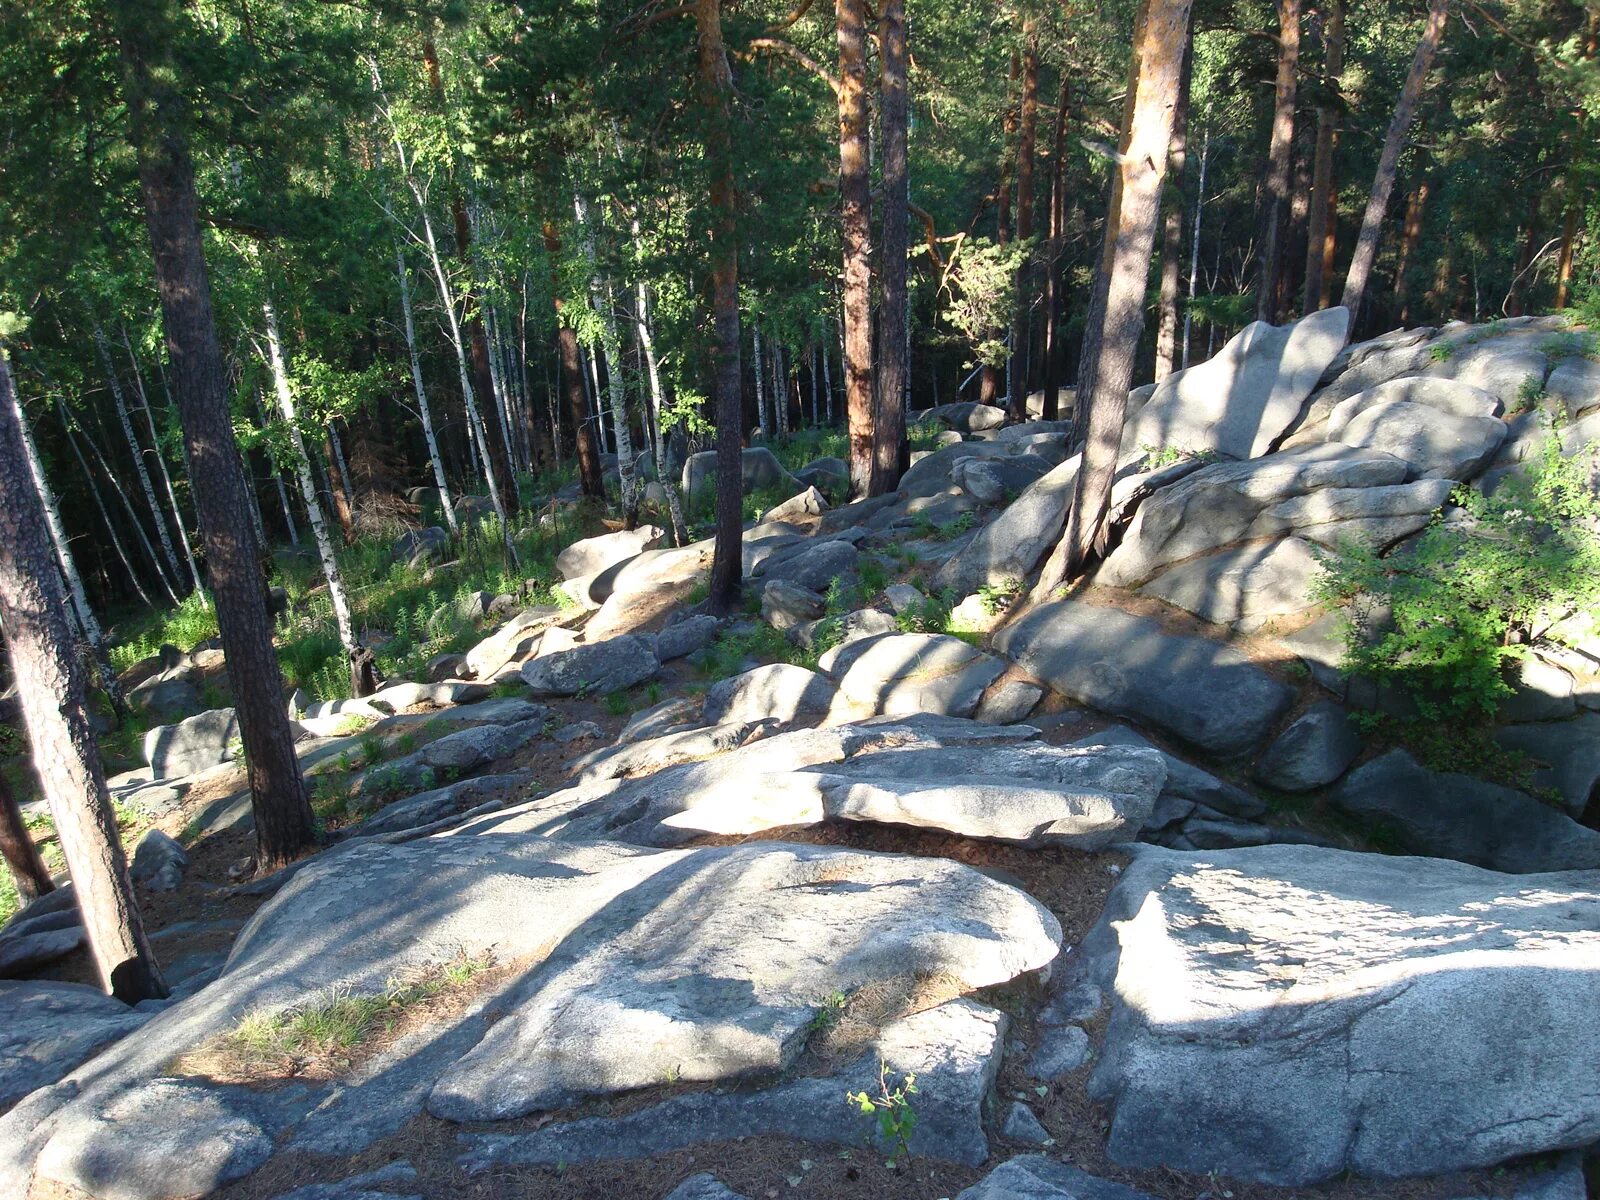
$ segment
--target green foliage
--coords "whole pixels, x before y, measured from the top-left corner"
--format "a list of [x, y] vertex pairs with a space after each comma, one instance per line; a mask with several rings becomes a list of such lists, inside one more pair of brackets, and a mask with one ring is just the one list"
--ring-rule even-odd
[[1019, 266], [1034, 248], [1034, 240], [1016, 240], [1000, 245], [980, 236], [964, 243], [947, 272], [943, 314], [964, 340], [971, 355], [971, 364], [1003, 369], [1008, 355], [1005, 338], [1016, 302], [1016, 280]]
[[1433, 523], [1407, 552], [1383, 558], [1362, 545], [1347, 545], [1323, 557], [1324, 573], [1317, 592], [1325, 602], [1351, 602], [1346, 670], [1401, 688], [1414, 697], [1425, 720], [1482, 721], [1511, 690], [1503, 678], [1506, 665], [1526, 652], [1527, 643], [1547, 634], [1558, 621], [1574, 613], [1593, 612], [1600, 603], [1600, 501], [1589, 486], [1597, 455], [1591, 449], [1567, 459], [1554, 436], [1547, 438], [1526, 479], [1507, 478], [1492, 498], [1463, 487], [1454, 496], [1468, 520]]
[[1537, 407], [1547, 393], [1542, 379], [1538, 374], [1529, 374], [1519, 385], [1515, 399], [1509, 410], [1512, 414], [1531, 410]]
[[608, 714], [614, 717], [623, 717], [632, 711], [634, 706], [631, 697], [624, 691], [619, 690], [608, 693], [604, 700], [604, 707]]
[[209, 602], [209, 597], [192, 594], [183, 599], [178, 607], [149, 615], [124, 634], [110, 650], [110, 656], [114, 669], [121, 672], [157, 654], [162, 644], [172, 644], [185, 653], [218, 635], [215, 608]]
[[995, 584], [984, 583], [978, 590], [981, 605], [988, 614], [997, 615], [1007, 611], [1023, 590], [1023, 581], [1015, 578], [1006, 578]]
[[891, 1169], [910, 1155], [909, 1143], [918, 1120], [910, 1098], [917, 1094], [915, 1074], [906, 1074], [898, 1085], [891, 1088], [888, 1065], [880, 1061], [879, 1093], [875, 1096], [865, 1091], [847, 1093], [845, 1100], [862, 1114], [873, 1120], [875, 1136], [887, 1149], [889, 1156], [886, 1165]]
[[1429, 349], [1429, 359], [1434, 362], [1445, 362], [1452, 358], [1459, 348], [1455, 341], [1445, 340], [1434, 343]]

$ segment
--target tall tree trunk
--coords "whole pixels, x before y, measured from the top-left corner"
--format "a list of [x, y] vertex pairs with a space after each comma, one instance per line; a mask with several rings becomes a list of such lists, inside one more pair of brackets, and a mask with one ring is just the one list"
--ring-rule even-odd
[[1423, 214], [1430, 191], [1430, 186], [1425, 180], [1408, 194], [1403, 220], [1400, 244], [1397, 256], [1394, 283], [1394, 300], [1402, 323], [1408, 319], [1410, 307], [1408, 301], [1410, 268], [1420, 241]]
[[95, 666], [97, 680], [119, 716], [129, 711], [110, 663], [103, 631], [90, 605], [59, 512], [55, 495], [48, 482], [20, 401], [13, 387], [7, 383], [8, 397], [0, 400], [14, 409], [12, 416], [17, 426], [21, 447], [35, 493], [43, 510], [47, 529], [61, 575], [66, 584], [71, 609]]
[[213, 315], [190, 156], [183, 135], [183, 100], [171, 79], [165, 10], [131, 0], [117, 6], [131, 138], [135, 152], [174, 382], [217, 616], [246, 759], [257, 838], [257, 869], [270, 870], [289, 862], [316, 843], [315, 827], [290, 728], [249, 506], [250, 502], [227, 403], [227, 381]]
[[163, 554], [156, 562], [164, 586], [176, 605], [176, 589], [181, 587], [181, 573], [160, 506], [145, 462], [143, 450], [134, 432], [125, 396], [110, 355], [108, 342], [98, 320], [93, 320], [93, 335], [124, 438], [128, 447]]
[[1175, 370], [1178, 352], [1178, 304], [1183, 216], [1182, 186], [1186, 165], [1193, 50], [1192, 41], [1186, 44], [1177, 100], [1174, 111], [1162, 241], [1162, 270], [1159, 295], [1159, 311], [1154, 378], [1158, 384]]
[[[156, 579], [161, 585], [174, 606], [179, 605], [179, 599], [161, 565], [160, 559], [146, 532], [135, 507], [108, 460], [93, 440], [87, 429], [83, 429], [84, 439], [95, 462], [115, 493], [146, 559], [149, 563]], [[62, 422], [68, 424], [68, 414], [64, 405], [60, 405]], [[47, 497], [47, 504], [53, 509], [55, 505], [54, 495]]]
[[343, 540], [348, 544], [354, 537], [354, 525], [351, 486], [343, 460], [342, 449], [336, 444], [337, 434], [329, 423], [322, 444], [322, 450], [330, 500], [334, 511], [334, 518], [340, 529]]
[[[1038, 42], [1033, 20], [1024, 23], [1020, 73], [1021, 87], [1016, 167], [1017, 190], [1016, 231], [1018, 240], [1025, 243], [1033, 237], [1038, 100]], [[1030, 248], [1019, 262], [1015, 284], [1016, 291], [1011, 332], [1011, 362], [1007, 406], [1013, 420], [1025, 420], [1028, 389], [1028, 349], [1030, 342], [1028, 314], [1031, 310], [1035, 255]]]
[[1065, 344], [1060, 326], [1063, 313], [1063, 281], [1061, 277], [1061, 261], [1066, 219], [1065, 170], [1067, 121], [1070, 99], [1068, 72], [1062, 71], [1053, 137], [1050, 228], [1046, 264], [1044, 367], [1042, 419], [1052, 421], [1059, 419], [1059, 392]]
[[752, 326], [753, 377], [756, 395], [756, 403], [758, 424], [764, 438], [770, 440], [775, 435], [776, 425], [771, 406], [768, 401], [764, 377], [764, 357], [759, 325], [753, 319]]
[[554, 222], [545, 221], [542, 228], [545, 247], [550, 260], [551, 292], [557, 325], [557, 338], [561, 380], [569, 418], [573, 424], [582, 496], [604, 503], [604, 481], [594, 429], [588, 420], [581, 357], [575, 331], [564, 319], [565, 300], [560, 291], [558, 266], [560, 239]]
[[58, 398], [57, 407], [68, 444], [73, 453], [96, 508], [107, 530], [112, 546], [126, 576], [145, 607], [154, 607], [140, 581], [109, 512], [106, 507], [99, 488], [75, 438], [65, 405]]
[[1579, 212], [1578, 203], [1572, 203], [1568, 207], [1564, 218], [1561, 243], [1558, 257], [1557, 284], [1554, 306], [1559, 310], [1568, 307]]
[[142, 926], [86, 705], [86, 682], [66, 617], [67, 602], [52, 560], [45, 513], [30, 480], [14, 388], [7, 360], [0, 354], [0, 617], [25, 719], [34, 766], [53, 817], [95, 963], [105, 990], [129, 1004], [168, 994]]
[[715, 368], [716, 460], [717, 472], [714, 550], [707, 607], [723, 615], [738, 605], [742, 577], [742, 463], [740, 425], [742, 410], [738, 290], [737, 199], [733, 176], [733, 143], [730, 106], [732, 75], [722, 37], [721, 0], [696, 0], [699, 100], [705, 111], [704, 138], [712, 218], [711, 243]]
[[1274, 323], [1279, 319], [1278, 305], [1285, 254], [1285, 226], [1288, 216], [1293, 135], [1297, 91], [1301, 14], [1301, 0], [1276, 0], [1280, 33], [1274, 111], [1269, 150], [1266, 208], [1262, 246], [1262, 261], [1257, 308], [1257, 319]]
[[193, 593], [204, 608], [209, 608], [209, 602], [184, 522], [166, 462], [136, 357], [124, 326], [122, 335], [145, 418], [154, 457], [162, 480], [193, 585]]
[[1342, 303], [1349, 311], [1350, 332], [1354, 335], [1372, 268], [1375, 262], [1385, 213], [1395, 183], [1400, 156], [1416, 112], [1427, 76], [1443, 36], [1448, 16], [1449, 0], [1431, 0], [1428, 16], [1411, 65], [1401, 91], [1381, 153], [1343, 293]]
[[[675, 547], [688, 545], [688, 534], [677, 481], [668, 469], [667, 436], [660, 423], [663, 395], [652, 330], [650, 324], [647, 287], [642, 278], [636, 283], [637, 331], [649, 385], [651, 423], [655, 431], [653, 446], [657, 479], [667, 499], [670, 530]], [[640, 234], [636, 221], [633, 230], [636, 242]]]
[[27, 828], [19, 806], [4, 776], [0, 773], [0, 856], [9, 868], [20, 900], [25, 905], [54, 889], [54, 883], [38, 849]]
[[294, 398], [287, 374], [274, 305], [268, 300], [262, 303], [266, 342], [266, 357], [281, 415], [288, 429], [297, 477], [315, 542], [319, 553], [340, 640], [351, 668], [352, 692], [357, 696], [371, 694], [373, 682], [368, 655], [364, 655], [355, 637], [347, 598], [336, 554], [318, 496], [310, 459], [298, 421]]
[[[456, 337], [469, 352], [472, 393], [498, 408], [499, 398], [493, 384], [486, 332], [479, 313], [471, 218], [460, 180], [466, 168], [452, 143], [450, 153], [457, 179], [451, 202], [456, 257], [468, 268], [468, 283], [461, 293], [462, 317], [459, 323], [452, 317]], [[495, 508], [506, 531], [505, 539], [508, 555], [515, 564], [516, 552], [511, 544], [509, 517], [518, 511], [515, 474], [510, 463], [506, 439], [501, 435], [500, 420], [486, 424], [475, 400], [468, 400], [468, 416], [485, 458], [485, 477], [496, 500]], [[429, 35], [422, 42], [424, 63], [434, 101], [441, 115], [448, 117], [448, 99], [445, 92], [436, 45]]]
[[597, 254], [594, 234], [587, 205], [581, 195], [574, 193], [575, 219], [584, 237], [584, 251], [590, 271], [590, 293], [591, 303], [600, 320], [600, 340], [607, 364], [607, 386], [615, 445], [624, 528], [630, 530], [638, 526], [638, 491], [635, 478], [635, 457], [633, 451], [620, 340], [618, 333], [611, 284], [597, 273]]
[[1136, 80], [1131, 97], [1132, 115], [1120, 149], [1117, 193], [1109, 258], [1102, 342], [1086, 399], [1080, 389], [1079, 403], [1088, 407], [1086, 440], [1071, 511], [1064, 534], [1046, 564], [1033, 595], [1043, 599], [1066, 579], [1075, 577], [1098, 547], [1109, 506], [1122, 435], [1135, 354], [1142, 328], [1145, 287], [1159, 218], [1161, 194], [1186, 43], [1189, 36], [1190, 0], [1145, 0], [1135, 43]]
[[870, 168], [867, 143], [868, 105], [866, 70], [865, 0], [836, 0], [837, 42], [840, 66], [838, 103], [839, 123], [841, 220], [843, 260], [844, 361], [851, 493], [859, 498], [872, 494], [875, 448], [874, 425], [875, 411], [872, 354], [871, 281]]
[[1188, 296], [1189, 304], [1184, 316], [1182, 340], [1181, 367], [1185, 369], [1190, 365], [1190, 349], [1193, 320], [1192, 311], [1198, 289], [1200, 239], [1202, 213], [1204, 205], [1209, 156], [1210, 130], [1208, 126], [1203, 135], [1191, 238]]
[[407, 346], [413, 388], [426, 446], [444, 513], [444, 518], [452, 535], [459, 535], [459, 527], [452, 500], [423, 379], [420, 357], [416, 342], [414, 316], [411, 299], [409, 273], [400, 243], [395, 239], [394, 248], [403, 319], [403, 330]]
[[1318, 105], [1302, 311], [1308, 314], [1326, 306], [1328, 294], [1328, 265], [1331, 261], [1336, 240], [1336, 217], [1337, 195], [1333, 179], [1334, 155], [1338, 140], [1340, 108], [1339, 99], [1345, 49], [1345, 0], [1323, 0], [1324, 8], [1322, 32], [1323, 54], [1322, 91]]

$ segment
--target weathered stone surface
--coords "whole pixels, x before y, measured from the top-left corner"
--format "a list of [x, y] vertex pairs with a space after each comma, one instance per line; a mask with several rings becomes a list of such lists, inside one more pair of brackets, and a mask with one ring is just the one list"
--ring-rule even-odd
[[977, 720], [999, 725], [1012, 725], [1024, 720], [1034, 708], [1043, 694], [1043, 688], [1017, 679], [994, 687], [986, 694], [975, 715]]
[[760, 564], [756, 569], [757, 577], [772, 581], [780, 581], [824, 594], [834, 580], [854, 573], [858, 567], [859, 551], [847, 540], [830, 539], [813, 543], [795, 552], [778, 554]]
[[[741, 451], [741, 479], [744, 492], [749, 493], [781, 485], [793, 485], [794, 492], [801, 490], [801, 485], [783, 466], [769, 448], [757, 446]], [[683, 466], [681, 485], [685, 496], [694, 496], [696, 492], [713, 486], [716, 472], [715, 451], [704, 451], [689, 456]]]
[[665, 532], [656, 526], [646, 524], [631, 530], [623, 530], [578, 540], [565, 547], [556, 557], [554, 564], [563, 581], [595, 575], [646, 550], [657, 548]]
[[1545, 385], [1546, 394], [1553, 400], [1563, 405], [1568, 419], [1577, 419], [1600, 405], [1600, 362], [1580, 357], [1570, 357], [1562, 360], [1550, 373]]
[[467, 652], [465, 662], [471, 678], [493, 681], [507, 665], [519, 663], [535, 651], [541, 632], [561, 619], [561, 610], [552, 606], [536, 606], [523, 611]]
[[1299, 613], [1315, 607], [1310, 587], [1321, 574], [1320, 564], [1307, 541], [1292, 537], [1236, 547], [1172, 566], [1141, 587], [1141, 593], [1154, 596], [1210, 622], [1221, 624], [1244, 622], [1255, 624], [1274, 617]]
[[827, 510], [829, 506], [822, 492], [813, 486], [807, 486], [804, 490], [766, 511], [762, 516], [763, 521], [791, 520], [820, 515]]
[[1045, 556], [1061, 532], [1076, 482], [1081, 456], [1074, 455], [1031, 484], [990, 523], [979, 530], [963, 550], [940, 568], [933, 579], [936, 589], [949, 588], [966, 595], [984, 585], [1025, 579]]
[[681, 696], [670, 698], [632, 715], [618, 736], [619, 745], [658, 736], [677, 726], [699, 723], [703, 699], [697, 696]]
[[1499, 337], [1466, 348], [1431, 370], [1437, 374], [1480, 389], [1494, 397], [1505, 408], [1513, 407], [1526, 392], [1542, 387], [1549, 369], [1548, 359], [1542, 351], [1518, 339]]
[[899, 626], [893, 617], [876, 609], [856, 610], [841, 617], [816, 620], [793, 627], [789, 634], [790, 640], [807, 649], [815, 649], [819, 639], [831, 641], [834, 646], [846, 645], [866, 638], [873, 638], [897, 632]]
[[157, 727], [148, 731], [143, 739], [143, 753], [155, 779], [179, 778], [191, 775], [231, 760], [239, 742], [240, 735], [236, 715], [231, 707], [201, 713], [173, 725]]
[[133, 851], [130, 867], [130, 875], [134, 882], [142, 884], [154, 891], [173, 891], [181, 884], [182, 869], [189, 864], [189, 859], [181, 844], [170, 836], [157, 829], [149, 829], [141, 836]]
[[761, 616], [767, 623], [780, 630], [786, 630], [821, 618], [825, 609], [825, 602], [822, 595], [808, 588], [780, 579], [766, 581], [761, 590]]
[[76, 1187], [102, 1200], [154, 1200], [166, 1197], [206, 1195], [230, 1181], [250, 1173], [271, 1155], [274, 1141], [250, 1107], [247, 1093], [240, 1089], [230, 1094], [185, 1080], [156, 1079], [129, 1090], [102, 1107], [93, 1105], [57, 1130], [39, 1156], [37, 1171], [45, 1178]]
[[987, 1160], [989, 1149], [982, 1125], [982, 1109], [999, 1068], [1006, 1021], [1002, 1013], [967, 1000], [957, 1000], [893, 1022], [882, 1030], [867, 1054], [839, 1073], [818, 1078], [802, 1077], [763, 1091], [732, 1093], [702, 1092], [672, 1098], [619, 1118], [592, 1117], [554, 1125], [526, 1134], [473, 1133], [462, 1136], [466, 1151], [459, 1161], [470, 1173], [479, 1174], [499, 1164], [576, 1162], [639, 1158], [716, 1141], [773, 1134], [833, 1145], [858, 1146], [875, 1135], [871, 1120], [840, 1101], [847, 1091], [877, 1092], [880, 1063], [896, 1076], [917, 1075], [917, 1121], [909, 1143], [912, 1156], [975, 1166]]
[[995, 458], [1008, 456], [1014, 448], [1007, 444], [995, 442], [958, 442], [931, 452], [913, 456], [912, 464], [902, 476], [896, 495], [899, 503], [915, 498], [936, 496], [949, 485], [949, 473], [958, 458], [966, 457]]
[[956, 637], [940, 634], [895, 634], [876, 638], [863, 654], [856, 658], [840, 678], [839, 693], [843, 701], [868, 714], [903, 715], [924, 712], [965, 718], [975, 711], [986, 689], [1005, 671], [1005, 663]]
[[392, 683], [365, 699], [367, 703], [381, 709], [397, 712], [424, 705], [439, 707], [468, 704], [488, 699], [492, 690], [485, 684], [452, 680], [434, 684], [421, 684], [409, 682]]
[[849, 466], [841, 459], [831, 456], [818, 459], [804, 465], [795, 472], [796, 478], [818, 490], [832, 502], [844, 499], [849, 493]]
[[1090, 1051], [1088, 1034], [1078, 1025], [1041, 1025], [1038, 1030], [1039, 1044], [1029, 1061], [1029, 1073], [1036, 1078], [1047, 1081], [1059, 1080], [1082, 1066], [1089, 1059]]
[[582, 692], [592, 695], [603, 695], [647, 680], [659, 672], [660, 664], [651, 639], [635, 635], [623, 635], [594, 644], [585, 644], [537, 658], [524, 664], [521, 670], [523, 680], [534, 696], [570, 696]]
[[1265, 509], [1246, 532], [1252, 536], [1288, 533], [1332, 548], [1344, 541], [1358, 541], [1381, 550], [1426, 526], [1434, 513], [1449, 497], [1455, 481], [1447, 479], [1429, 479], [1387, 486], [1356, 488], [1329, 488], [1284, 500]]
[[1585, 1144], [1600, 1134], [1600, 1090], [1590, 1066], [1600, 1045], [1600, 877], [1590, 873], [1513, 878], [1445, 861], [1395, 858], [1308, 847], [1277, 846], [1197, 855], [1140, 847], [1083, 948], [1090, 972], [1114, 1004], [1090, 1092], [1112, 1110], [1109, 1151], [1120, 1163], [1226, 1174], [1285, 1185], [1309, 1184], [1345, 1171], [1384, 1178], [1439, 1173]]
[[1491, 460], [1507, 434], [1506, 423], [1494, 417], [1457, 415], [1427, 404], [1403, 401], [1386, 401], [1363, 410], [1347, 424], [1335, 440], [1345, 445], [1378, 449], [1402, 459], [1409, 465], [1408, 479], [1443, 478], [1461, 481], [1470, 480]]
[[1600, 868], [1600, 832], [1578, 824], [1566, 815], [1515, 790], [1459, 774], [1436, 773], [1421, 766], [1404, 751], [1396, 749], [1362, 766], [1345, 778], [1329, 797], [1339, 810], [1391, 832], [1406, 850], [1514, 873]]
[[0, 1027], [0, 1107], [9, 1106], [35, 1090], [54, 1083], [106, 1045], [139, 1028], [149, 1018], [93, 988], [78, 984], [37, 981], [0, 982], [0, 1009], [7, 1015]]
[[901, 583], [892, 583], [884, 589], [883, 598], [897, 615], [915, 609], [919, 609], [926, 603], [927, 597], [923, 592], [911, 584]]
[[1560, 720], [1574, 715], [1577, 710], [1574, 677], [1558, 665], [1547, 660], [1540, 653], [1530, 653], [1515, 661], [1507, 676], [1514, 693], [1500, 702], [1498, 720], [1509, 723]]
[[0, 940], [0, 978], [22, 975], [62, 958], [76, 950], [85, 940], [85, 932], [74, 916], [74, 920], [55, 923], [49, 928], [33, 925], [9, 933]]
[[1533, 781], [1537, 788], [1550, 788], [1558, 792], [1568, 813], [1577, 818], [1583, 818], [1600, 782], [1600, 713], [1586, 711], [1570, 721], [1504, 726], [1495, 731], [1495, 738], [1503, 747], [1526, 754], [1535, 767]]
[[1338, 440], [1356, 417], [1370, 409], [1386, 403], [1403, 402], [1423, 405], [1458, 417], [1493, 417], [1499, 415], [1503, 405], [1497, 397], [1478, 387], [1450, 379], [1423, 375], [1396, 379], [1351, 396], [1337, 404], [1329, 415], [1326, 430], [1327, 440]]
[[202, 707], [200, 692], [193, 683], [183, 679], [152, 676], [130, 691], [127, 696], [129, 703], [137, 710], [160, 721], [176, 721], [196, 712]]
[[686, 656], [704, 648], [714, 637], [720, 625], [719, 620], [713, 615], [701, 613], [667, 625], [656, 635], [656, 653], [660, 662], [672, 661]]
[[1078, 1169], [1042, 1155], [1026, 1155], [1011, 1159], [993, 1170], [983, 1180], [959, 1193], [957, 1200], [1152, 1200], [1148, 1195], [1123, 1185], [1091, 1176]]
[[715, 684], [707, 691], [703, 715], [708, 724], [770, 720], [789, 722], [808, 716], [824, 716], [833, 701], [834, 689], [827, 679], [800, 666], [777, 663], [759, 667]]
[[[1187, 816], [1197, 804], [1233, 816], [1250, 819], [1262, 816], [1268, 810], [1264, 801], [1241, 788], [1225, 781], [1171, 753], [1161, 751], [1167, 767], [1167, 777], [1161, 795], [1163, 800], [1180, 802], [1189, 806], [1181, 815]], [[1114, 725], [1079, 739], [1072, 744], [1079, 746], [1134, 746], [1160, 749], [1127, 726]]]
[[709, 1173], [702, 1172], [686, 1179], [671, 1191], [663, 1200], [748, 1200], [748, 1198], [724, 1185]]
[[462, 780], [387, 805], [347, 831], [347, 836], [372, 836], [416, 829], [495, 800], [509, 801], [527, 790], [535, 779], [530, 771], [517, 771]]
[[933, 422], [963, 433], [979, 432], [999, 428], [1005, 423], [1005, 408], [973, 402], [955, 402], [927, 409], [913, 414], [913, 420], [917, 422]]
[[1266, 785], [1288, 792], [1306, 791], [1331, 783], [1341, 776], [1362, 750], [1361, 738], [1342, 707], [1330, 701], [1319, 701], [1279, 735], [1256, 763], [1255, 777]]
[[1111, 586], [1131, 587], [1148, 580], [1163, 566], [1232, 544], [1246, 537], [1260, 514], [1273, 504], [1327, 488], [1365, 488], [1402, 483], [1407, 473], [1407, 463], [1386, 453], [1321, 442], [1248, 462], [1206, 464], [1152, 495], [1139, 508], [1122, 539], [1097, 572], [1096, 581]]
[[1258, 321], [1247, 326], [1208, 361], [1175, 373], [1162, 383], [1128, 426], [1122, 441], [1126, 452], [1146, 446], [1194, 451], [1211, 450], [1237, 459], [1259, 458], [1292, 425], [1324, 370], [1343, 347], [1349, 319], [1346, 308], [1328, 308], [1279, 329]]
[[1050, 1145], [1053, 1140], [1030, 1108], [1020, 1101], [1014, 1101], [1008, 1109], [1002, 1127], [1002, 1135], [1006, 1140], [1016, 1144], [1038, 1146]]
[[1155, 621], [1069, 599], [1042, 605], [995, 636], [994, 646], [1033, 676], [1068, 696], [1108, 712], [1146, 721], [1208, 752], [1221, 755], [1239, 754], [1259, 744], [1292, 701], [1293, 692], [1232, 649], [1203, 638], [1169, 634]]
[[1153, 749], [1115, 747], [1065, 748], [1026, 743], [978, 748], [911, 749], [858, 756], [840, 763], [805, 769], [818, 777], [824, 813], [835, 818], [936, 828], [969, 836], [1035, 845], [1064, 845], [1092, 851], [1135, 836], [1144, 825], [1167, 776], [1163, 757]]
[[[397, 559], [405, 559], [413, 569], [431, 564], [443, 562], [447, 554], [450, 542], [450, 535], [443, 527], [433, 526], [405, 532], [391, 547], [391, 554]], [[436, 489], [430, 489], [436, 497]]]
[[951, 472], [951, 480], [981, 503], [991, 505], [1006, 503], [1018, 496], [1031, 484], [1048, 472], [1052, 464], [1026, 453], [1002, 459], [958, 459]]
[[275, 1200], [420, 1200], [420, 1197], [405, 1195], [406, 1188], [416, 1180], [417, 1172], [409, 1162], [402, 1160], [334, 1182], [316, 1183], [300, 1187], [276, 1197]]

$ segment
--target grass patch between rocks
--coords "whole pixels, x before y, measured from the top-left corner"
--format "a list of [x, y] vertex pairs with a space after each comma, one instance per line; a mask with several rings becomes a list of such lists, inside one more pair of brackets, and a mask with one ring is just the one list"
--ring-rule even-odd
[[220, 1082], [252, 1083], [293, 1078], [332, 1079], [347, 1073], [360, 1059], [381, 1048], [417, 1024], [442, 1017], [496, 967], [492, 954], [482, 952], [459, 956], [416, 972], [406, 979], [391, 979], [382, 992], [364, 996], [340, 990], [286, 1009], [249, 1012], [231, 1030], [181, 1057], [169, 1067], [172, 1074], [204, 1077]]

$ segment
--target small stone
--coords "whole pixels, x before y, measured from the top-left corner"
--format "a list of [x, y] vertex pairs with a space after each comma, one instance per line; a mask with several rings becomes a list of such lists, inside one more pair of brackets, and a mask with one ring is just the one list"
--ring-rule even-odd
[[1069, 1025], [1056, 1027], [1041, 1027], [1039, 1043], [1030, 1060], [1028, 1070], [1033, 1077], [1052, 1082], [1063, 1078], [1081, 1067], [1089, 1058], [1089, 1041], [1087, 1033], [1080, 1026]]
[[1011, 1104], [1002, 1127], [1002, 1134], [1008, 1140], [1014, 1143], [1033, 1146], [1048, 1146], [1054, 1141], [1033, 1112], [1026, 1104], [1018, 1101]]

